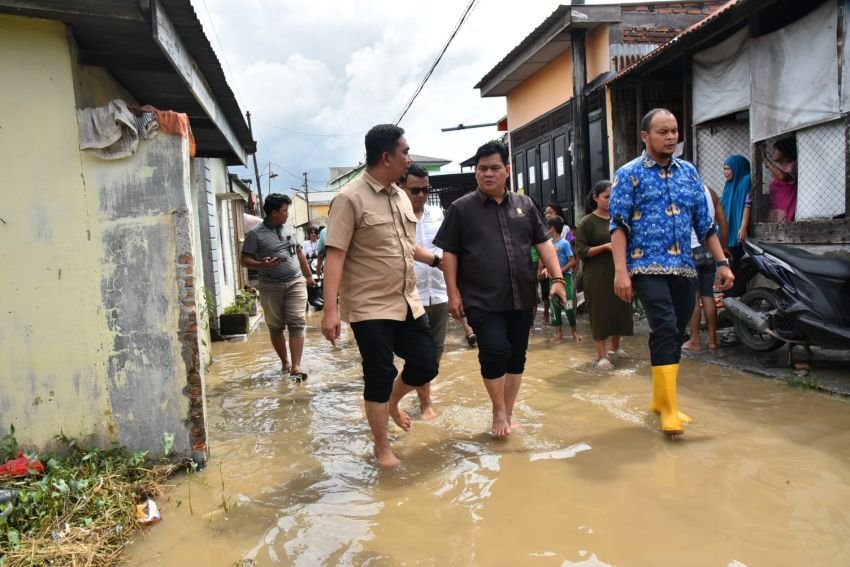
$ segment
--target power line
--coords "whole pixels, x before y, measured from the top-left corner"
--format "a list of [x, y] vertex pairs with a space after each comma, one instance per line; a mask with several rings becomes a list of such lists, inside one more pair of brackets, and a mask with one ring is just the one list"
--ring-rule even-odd
[[222, 58], [233, 81], [233, 87], [236, 91], [236, 93], [244, 104], [245, 100], [238, 88], [238, 82], [231, 68], [221, 41], [216, 29], [214, 22], [206, 2], [206, 0], [202, 0], [202, 2], [212, 29], [220, 50]]
[[466, 20], [474, 5], [477, 4], [478, 0], [470, 0], [463, 14], [446, 42], [421, 82], [394, 123], [398, 125], [407, 113], [427, 82], [439, 63], [453, 40]]

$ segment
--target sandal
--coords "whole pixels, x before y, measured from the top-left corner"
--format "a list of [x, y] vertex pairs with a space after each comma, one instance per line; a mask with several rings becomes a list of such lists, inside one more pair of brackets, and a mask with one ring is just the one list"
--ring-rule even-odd
[[306, 381], [308, 376], [307, 373], [301, 372], [297, 372], [295, 373], [291, 373], [290, 375], [290, 379], [294, 382], [302, 382]]
[[593, 363], [593, 367], [597, 369], [604, 370], [610, 370], [614, 369], [614, 365], [606, 358], [603, 358], [598, 360]]
[[616, 351], [612, 350], [607, 353], [609, 357], [619, 360], [620, 359], [628, 359], [630, 358], [627, 352], [623, 348], [618, 348]]

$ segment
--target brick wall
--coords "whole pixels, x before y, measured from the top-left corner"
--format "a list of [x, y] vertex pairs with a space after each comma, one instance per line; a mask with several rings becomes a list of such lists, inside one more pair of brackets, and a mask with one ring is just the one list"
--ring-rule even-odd
[[[623, 44], [654, 44], [659, 45], [667, 42], [691, 25], [709, 15], [725, 4], [727, 0], [706, 0], [702, 1], [689, 1], [665, 3], [628, 4], [622, 6], [623, 21], [620, 26]], [[633, 23], [636, 19], [640, 23]]]

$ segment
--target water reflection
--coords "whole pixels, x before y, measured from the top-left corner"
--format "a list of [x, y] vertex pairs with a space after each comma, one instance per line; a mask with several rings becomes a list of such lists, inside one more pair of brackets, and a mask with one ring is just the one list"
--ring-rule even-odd
[[[850, 554], [850, 413], [846, 402], [689, 360], [684, 361], [679, 404], [698, 420], [677, 443], [663, 438], [648, 407], [650, 392], [644, 339], [626, 344], [634, 356], [609, 374], [592, 369], [592, 344], [550, 344], [544, 331], [534, 332], [527, 376], [515, 411], [522, 427], [506, 441], [489, 437], [489, 404], [478, 374], [475, 352], [466, 348], [461, 331], [455, 331], [433, 391], [439, 415], [431, 422], [416, 420], [410, 435], [393, 428], [393, 445], [404, 464], [396, 471], [379, 471], [371, 461], [371, 437], [363, 413], [359, 359], [349, 337], [344, 348], [331, 349], [316, 333], [313, 320], [305, 355], [308, 382], [294, 385], [275, 371], [278, 362], [261, 330], [244, 343], [216, 344], [216, 362], [207, 381], [212, 460], [207, 470], [180, 481], [161, 507], [166, 520], [128, 550], [129, 565], [229, 565], [248, 557], [260, 565], [663, 565], [842, 565]], [[406, 408], [415, 416], [418, 404], [411, 395]]]

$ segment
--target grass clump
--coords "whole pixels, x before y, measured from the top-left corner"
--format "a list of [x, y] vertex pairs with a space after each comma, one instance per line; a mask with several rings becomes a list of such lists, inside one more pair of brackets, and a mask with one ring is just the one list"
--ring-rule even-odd
[[[164, 493], [166, 478], [185, 465], [164, 461], [155, 462], [148, 460], [145, 452], [132, 453], [122, 448], [108, 449], [85, 449], [63, 435], [57, 439], [67, 448], [65, 456], [40, 457], [45, 466], [44, 475], [33, 474], [20, 478], [0, 478], [0, 490], [8, 490], [14, 494], [12, 499], [0, 505], [0, 567], [26, 566], [99, 566], [112, 565], [128, 541], [130, 535], [141, 527], [135, 516], [137, 504]], [[17, 447], [13, 429], [0, 445], [0, 456], [4, 460], [14, 458]]]

